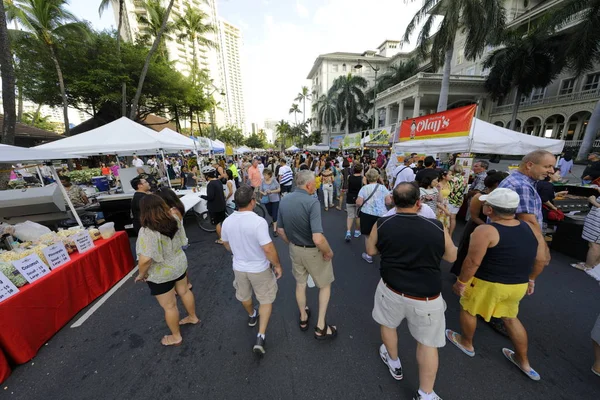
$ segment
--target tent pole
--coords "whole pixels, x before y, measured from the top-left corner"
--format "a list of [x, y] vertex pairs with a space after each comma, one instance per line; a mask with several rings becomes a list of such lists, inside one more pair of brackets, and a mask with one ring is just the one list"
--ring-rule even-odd
[[45, 185], [44, 181], [43, 176], [39, 167], [39, 165], [36, 165], [36, 170], [41, 183], [42, 187], [45, 187]]
[[163, 165], [165, 165], [166, 172], [166, 176], [169, 188], [172, 189], [171, 180], [168, 173], [168, 169], [166, 166], [164, 152], [162, 148], [161, 150], [160, 150], [163, 161]]
[[85, 228], [84, 227], [81, 220], [66, 191], [66, 190], [62, 184], [54, 166], [53, 165], [49, 168], [51, 168], [53, 178], [54, 178], [58, 185], [62, 193], [64, 198], [68, 205], [74, 217], [78, 224], [81, 228]]
[[472, 148], [474, 140], [475, 131], [475, 127], [477, 118], [476, 117], [479, 113], [480, 103], [478, 99], [477, 103], [476, 108], [473, 119], [472, 120], [471, 130], [470, 134], [469, 141], [468, 153], [471, 153]]

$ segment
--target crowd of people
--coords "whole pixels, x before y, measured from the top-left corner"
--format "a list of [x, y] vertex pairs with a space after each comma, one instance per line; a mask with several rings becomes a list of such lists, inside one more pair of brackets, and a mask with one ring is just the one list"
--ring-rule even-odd
[[[469, 357], [475, 356], [474, 337], [478, 316], [510, 338], [515, 349], [502, 348], [503, 355], [531, 380], [542, 379], [529, 361], [527, 332], [518, 317], [519, 303], [525, 296], [534, 294], [536, 280], [550, 260], [550, 253], [543, 236], [543, 203], [538, 184], [555, 176], [556, 157], [545, 151], [535, 151], [523, 157], [519, 169], [510, 174], [490, 170], [488, 161], [478, 160], [473, 165], [473, 177], [468, 190], [463, 168], [456, 164], [442, 170], [433, 157], [426, 157], [420, 164], [414, 155], [405, 158], [402, 164], [386, 172], [387, 157], [381, 153], [369, 160], [351, 156], [277, 155], [216, 161], [212, 160], [201, 168], [202, 180], [208, 182], [205, 199], [218, 236], [217, 242], [233, 254], [232, 264], [235, 293], [247, 315], [249, 326], [259, 325], [253, 350], [265, 355], [268, 323], [278, 291], [277, 281], [283, 274], [280, 257], [274, 245], [275, 237], [288, 244], [298, 310], [298, 329], [308, 331], [314, 314], [314, 337], [319, 340], [331, 340], [337, 337], [339, 328], [328, 321], [327, 314], [334, 279], [333, 252], [324, 233], [321, 213], [346, 204], [345, 242], [365, 236], [365, 250], [361, 258], [370, 264], [378, 254], [381, 278], [375, 291], [372, 318], [380, 325], [381, 337], [380, 356], [394, 379], [403, 379], [403, 367], [399, 357], [397, 328], [406, 318], [410, 333], [416, 341], [419, 385], [413, 399], [425, 400], [440, 399], [433, 389], [439, 364], [438, 349], [448, 341]], [[139, 232], [137, 244], [140, 272], [135, 281], [146, 281], [164, 312], [171, 334], [162, 339], [163, 346], [176, 346], [183, 343], [179, 325], [198, 323], [183, 250], [187, 243], [177, 196], [167, 189], [160, 189], [158, 195], [152, 195], [149, 182], [140, 176], [131, 182], [136, 191], [132, 207]], [[442, 260], [453, 264], [451, 271], [457, 278], [452, 290], [460, 297], [460, 318], [454, 324], [461, 329], [446, 329], [446, 303], [442, 295]], [[590, 242], [590, 263], [595, 265], [600, 259], [600, 230], [587, 227], [583, 237]], [[467, 222], [461, 239], [455, 244], [452, 234], [456, 227], [456, 217], [465, 201], [467, 205]], [[591, 371], [600, 375], [600, 316], [592, 333], [596, 361]], [[311, 280], [319, 290], [316, 314], [307, 304], [306, 288]], [[253, 211], [258, 204], [263, 204], [271, 217], [271, 225]], [[180, 321], [175, 294], [181, 298], [188, 315]], [[231, 216], [226, 216], [225, 207], [231, 202], [237, 209]], [[600, 198], [589, 200], [600, 210]]]

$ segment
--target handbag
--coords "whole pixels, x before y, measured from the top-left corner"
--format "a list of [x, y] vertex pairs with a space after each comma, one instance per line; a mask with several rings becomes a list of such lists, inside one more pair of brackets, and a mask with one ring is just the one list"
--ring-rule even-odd
[[373, 191], [365, 200], [362, 205], [357, 208], [357, 215], [361, 215], [360, 214], [362, 208], [371, 198], [377, 191], [380, 185], [381, 184], [377, 184], [377, 185]]
[[[261, 197], [260, 202], [262, 204], [266, 204], [270, 202], [269, 195], [265, 195]], [[263, 187], [264, 189], [264, 184], [261, 184], [260, 190], [262, 191]]]
[[547, 219], [550, 221], [562, 221], [566, 218], [563, 211], [559, 209], [555, 210], [551, 209], [546, 205], [544, 203], [543, 208], [548, 211], [547, 212]]

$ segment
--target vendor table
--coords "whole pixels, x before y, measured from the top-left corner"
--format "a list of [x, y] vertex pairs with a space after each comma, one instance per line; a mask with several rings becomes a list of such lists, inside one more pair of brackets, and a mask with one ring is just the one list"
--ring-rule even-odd
[[19, 293], [0, 303], [0, 353], [0, 382], [10, 374], [10, 364], [15, 365], [25, 363], [35, 356], [40, 348], [74, 316], [98, 297], [106, 292], [133, 269], [134, 263], [128, 238], [125, 232], [117, 232], [114, 236], [106, 240], [100, 239], [94, 242], [96, 247], [82, 254], [76, 253], [71, 254], [71, 261], [53, 270], [47, 275], [33, 283], [21, 287]]

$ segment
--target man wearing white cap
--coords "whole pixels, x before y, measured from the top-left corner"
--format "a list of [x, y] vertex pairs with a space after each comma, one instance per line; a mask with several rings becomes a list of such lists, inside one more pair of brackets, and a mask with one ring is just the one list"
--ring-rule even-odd
[[469, 251], [462, 268], [461, 273], [453, 287], [454, 292], [460, 296], [461, 311], [460, 315], [461, 335], [447, 328], [446, 336], [449, 341], [470, 357], [475, 355], [473, 339], [477, 323], [477, 314], [488, 322], [492, 317], [502, 318], [509, 336], [515, 347], [515, 351], [506, 348], [502, 349], [503, 355], [532, 380], [540, 380], [540, 375], [530, 366], [527, 354], [528, 341], [525, 329], [517, 317], [520, 302], [523, 297], [534, 293], [535, 280], [548, 262], [545, 242], [535, 222], [523, 221], [514, 218], [521, 199], [515, 191], [504, 188], [497, 188], [491, 193], [480, 197], [484, 214], [488, 216], [491, 223], [478, 226], [471, 236]]

